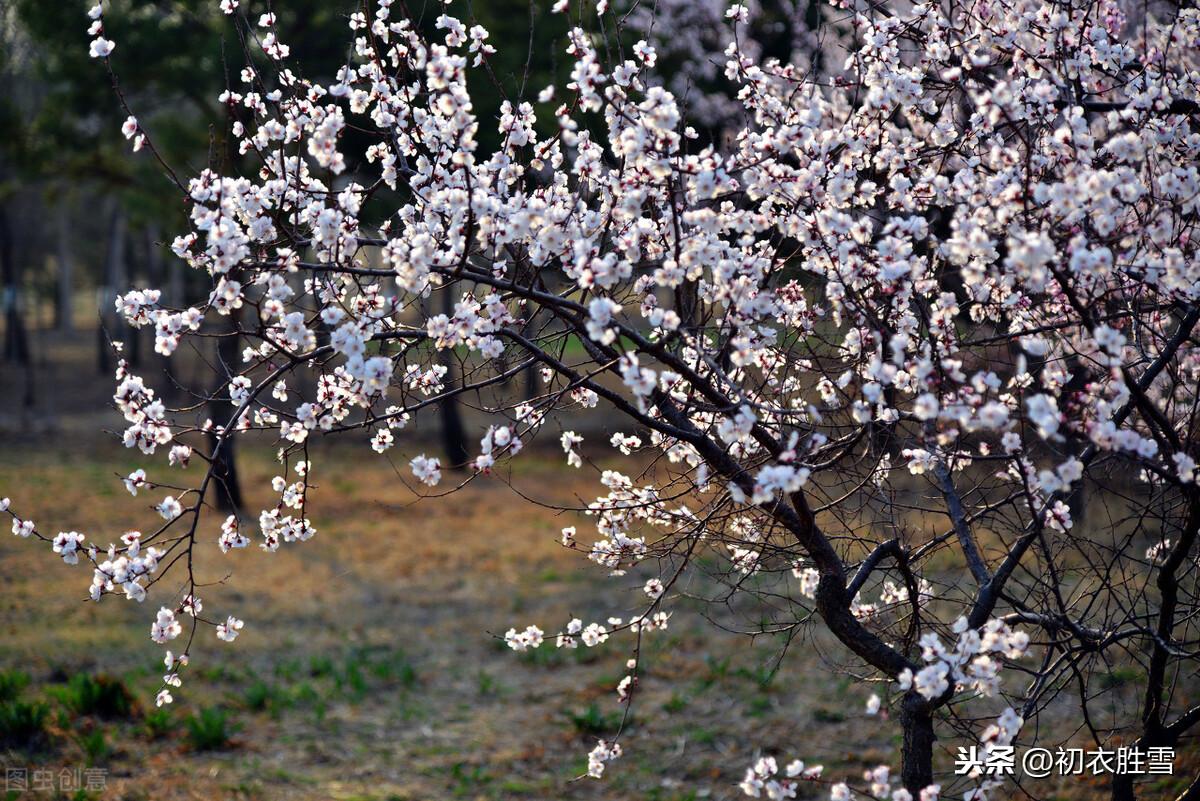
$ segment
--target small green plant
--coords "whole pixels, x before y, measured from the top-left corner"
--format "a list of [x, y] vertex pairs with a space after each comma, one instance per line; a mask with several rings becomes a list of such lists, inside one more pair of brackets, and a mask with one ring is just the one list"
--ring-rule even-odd
[[689, 791], [675, 792], [667, 788], [659, 787], [650, 788], [650, 789], [644, 797], [646, 801], [696, 801], [699, 797], [698, 793], [694, 791]]
[[100, 796], [83, 788], [79, 788], [74, 793], [69, 796], [65, 796], [71, 801], [98, 801]]
[[496, 679], [484, 670], [480, 670], [477, 676], [478, 684], [478, 694], [481, 696], [489, 696], [497, 694], [499, 689], [499, 684]]
[[223, 664], [219, 664], [203, 668], [198, 674], [208, 682], [217, 683], [236, 683], [240, 682], [245, 678], [242, 672], [235, 668]]
[[227, 747], [237, 726], [230, 721], [227, 711], [219, 707], [207, 707], [185, 719], [188, 739], [192, 747], [198, 751], [218, 750]]
[[379, 679], [385, 682], [398, 684], [404, 689], [411, 689], [417, 684], [418, 675], [415, 667], [400, 651], [386, 656], [370, 665], [370, 671]]
[[730, 672], [731, 657], [718, 658], [708, 654], [705, 658], [706, 673], [700, 680], [700, 684], [702, 688], [706, 689], [726, 678]]
[[49, 709], [45, 704], [23, 702], [16, 699], [0, 703], [0, 744], [9, 747], [30, 747], [39, 743], [45, 737], [45, 724]]
[[571, 649], [547, 648], [532, 648], [521, 652], [518, 657], [524, 663], [541, 667], [554, 667], [565, 664], [567, 657], [563, 654]]
[[762, 694], [758, 694], [750, 699], [745, 708], [747, 715], [754, 717], [762, 716], [771, 711], [774, 706], [770, 697]]
[[828, 709], [824, 707], [817, 707], [813, 712], [813, 717], [817, 722], [826, 723], [837, 723], [844, 722], [846, 718], [845, 714], [840, 711]]
[[311, 657], [309, 668], [309, 672], [310, 676], [317, 678], [329, 676], [333, 674], [335, 669], [333, 661], [329, 656], [320, 655]]
[[2, 671], [0, 674], [0, 702], [6, 702], [14, 700], [19, 696], [21, 692], [29, 683], [29, 675], [20, 671]]
[[144, 716], [142, 731], [149, 739], [162, 739], [170, 735], [178, 725], [170, 709], [164, 707], [155, 709]]
[[1136, 668], [1127, 666], [1116, 666], [1111, 671], [1100, 674], [1100, 684], [1103, 689], [1114, 689], [1119, 688], [1136, 681], [1142, 676], [1141, 672]]
[[739, 668], [735, 673], [740, 677], [748, 680], [757, 685], [759, 690], [764, 692], [768, 691], [777, 673], [777, 666], [769, 666], [759, 665], [752, 668]]
[[103, 729], [96, 728], [88, 732], [79, 734], [75, 738], [84, 754], [87, 765], [92, 766], [105, 762], [111, 753], [112, 749], [106, 741]]
[[62, 704], [77, 715], [94, 715], [102, 718], [113, 719], [131, 717], [135, 712], [134, 698], [123, 682], [119, 679], [103, 675], [93, 676], [86, 674], [74, 674], [65, 687], [55, 689], [54, 693]]
[[319, 724], [323, 722], [326, 712], [326, 704], [321, 695], [310, 682], [303, 682], [294, 688], [292, 696], [296, 703], [310, 708], [313, 713], [315, 721]]
[[663, 710], [671, 714], [675, 714], [681, 712], [687, 707], [689, 700], [687, 697], [678, 693], [674, 693], [662, 706]]
[[268, 709], [274, 709], [280, 706], [283, 700], [283, 694], [281, 690], [273, 685], [260, 679], [249, 685], [241, 695], [241, 703], [247, 710], [260, 711]]
[[596, 736], [614, 732], [621, 723], [622, 716], [621, 712], [607, 713], [602, 712], [597, 704], [593, 703], [581, 712], [568, 711], [567, 716], [579, 734]]
[[334, 673], [334, 682], [337, 689], [355, 700], [359, 700], [367, 694], [368, 687], [366, 679], [362, 672], [359, 661], [352, 655], [346, 661], [342, 670]]
[[290, 659], [276, 664], [274, 672], [277, 677], [285, 681], [292, 681], [301, 673], [301, 666], [299, 660], [294, 659]]
[[479, 788], [491, 782], [492, 778], [487, 772], [483, 765], [473, 765], [463, 762], [453, 764], [450, 774], [455, 783], [454, 794], [458, 796], [474, 795]]
[[309, 705], [317, 703], [321, 697], [314, 687], [310, 682], [304, 682], [295, 687], [294, 692], [294, 697], [297, 702], [304, 705]]
[[418, 674], [416, 669], [411, 662], [404, 659], [396, 669], [394, 673], [395, 677], [402, 687], [409, 689], [413, 688], [417, 683], [418, 679]]

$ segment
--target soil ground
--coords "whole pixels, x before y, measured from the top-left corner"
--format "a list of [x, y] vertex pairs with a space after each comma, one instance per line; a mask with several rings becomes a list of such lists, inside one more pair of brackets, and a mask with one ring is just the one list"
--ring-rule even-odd
[[[0, 766], [7, 770], [102, 770], [103, 788], [79, 794], [57, 779], [54, 791], [22, 793], [9, 782], [8, 797], [181, 801], [185, 799], [335, 799], [339, 801], [440, 801], [444, 799], [643, 799], [650, 801], [740, 798], [736, 783], [763, 746], [784, 757], [825, 764], [830, 779], [857, 778], [865, 768], [898, 763], [898, 726], [863, 713], [866, 692], [845, 667], [847, 654], [818, 633], [790, 644], [723, 631], [753, 609], [719, 610], [715, 621], [687, 602], [676, 603], [670, 629], [649, 638], [638, 703], [622, 737], [627, 752], [602, 781], [580, 779], [592, 744], [615, 731], [621, 715], [614, 691], [629, 653], [627, 640], [615, 638], [600, 648], [515, 654], [499, 638], [507, 628], [535, 622], [551, 632], [575, 615], [589, 621], [631, 613], [643, 575], [614, 579], [556, 542], [562, 525], [578, 525], [586, 537], [587, 521], [525, 501], [498, 477], [476, 481], [451, 498], [417, 500], [388, 461], [358, 443], [318, 448], [319, 479], [310, 499], [318, 536], [270, 554], [251, 548], [222, 556], [216, 546], [219, 516], [204, 525], [198, 567], [214, 584], [202, 590], [206, 615], [246, 619], [237, 643], [225, 644], [206, 632], [193, 651], [191, 667], [167, 717], [153, 711], [163, 651], [147, 637], [156, 598], [139, 605], [112, 596], [97, 604], [85, 600], [91, 572], [63, 564], [44, 544], [0, 534], [0, 670], [29, 674], [21, 699], [48, 703], [47, 735], [0, 751]], [[155, 499], [129, 497], [117, 479], [143, 464], [111, 436], [84, 432], [120, 424], [114, 413], [83, 416], [83, 408], [102, 409], [112, 382], [55, 354], [41, 390], [54, 411], [48, 423], [19, 422], [20, 375], [0, 370], [0, 415], [11, 424], [0, 435], [0, 494], [49, 531], [78, 530], [103, 543], [127, 529], [151, 526]], [[512, 484], [540, 500], [565, 502], [595, 496], [595, 476], [565, 468], [560, 455], [531, 453], [517, 460]], [[77, 713], [63, 701], [72, 680], [101, 674], [128, 686], [137, 708], [113, 720]], [[239, 454], [249, 508], [259, 509], [271, 497], [272, 449], [265, 445]], [[232, 738], [216, 750], [200, 750], [185, 721], [215, 707], [224, 710]], [[1104, 798], [1103, 780], [1063, 779], [1030, 784], [1031, 795], [1044, 799]], [[1038, 725], [1075, 729], [1078, 717], [1067, 700], [1044, 714]], [[1185, 780], [1167, 776], [1144, 788], [1143, 799], [1173, 798]], [[1109, 689], [1116, 701], [1135, 677], [1114, 666]], [[1195, 767], [1198, 757], [1193, 743], [1176, 764]], [[827, 787], [811, 786], [800, 797], [827, 798]], [[954, 755], [943, 750], [937, 758], [948, 767]], [[86, 346], [70, 351], [86, 360]]]

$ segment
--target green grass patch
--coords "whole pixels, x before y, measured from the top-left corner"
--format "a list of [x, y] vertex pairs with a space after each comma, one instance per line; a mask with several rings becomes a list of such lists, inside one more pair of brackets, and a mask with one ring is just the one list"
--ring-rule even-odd
[[2, 671], [0, 674], [0, 702], [8, 702], [17, 699], [22, 691], [29, 683], [29, 675], [20, 671]]
[[621, 723], [623, 713], [619, 711], [604, 713], [596, 703], [592, 703], [582, 711], [574, 711], [568, 710], [565, 714], [577, 732], [582, 735], [598, 736], [615, 732]]
[[7, 747], [29, 748], [41, 744], [47, 735], [45, 726], [49, 711], [47, 704], [24, 702], [16, 699], [0, 703], [0, 743]]
[[227, 711], [219, 707], [207, 707], [185, 719], [188, 740], [193, 749], [199, 751], [212, 751], [226, 748], [238, 726], [231, 721]]
[[121, 679], [103, 675], [76, 674], [71, 676], [66, 686], [51, 688], [51, 693], [63, 706], [76, 715], [90, 715], [112, 720], [133, 717], [137, 712], [134, 697]]

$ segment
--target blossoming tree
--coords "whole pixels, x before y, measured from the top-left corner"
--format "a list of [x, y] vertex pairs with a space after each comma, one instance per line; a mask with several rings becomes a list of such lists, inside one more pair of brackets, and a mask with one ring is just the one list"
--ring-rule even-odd
[[[120, 367], [114, 399], [127, 424], [123, 439], [153, 466], [125, 478], [130, 493], [154, 492], [161, 521], [145, 532], [50, 533], [11, 509], [14, 534], [46, 540], [65, 561], [92, 566], [91, 595], [153, 600], [152, 640], [171, 645], [160, 704], [180, 685], [193, 640], [207, 630], [231, 642], [243, 626], [232, 610], [206, 615], [190, 557], [197, 548], [297, 547], [316, 533], [306, 517], [313, 437], [343, 434], [378, 452], [406, 449], [405, 423], [424, 408], [464, 392], [481, 399], [489, 418], [472, 461], [458, 466], [409, 450], [412, 476], [430, 488], [481, 480], [551, 426], [570, 466], [605, 448], [629, 457], [632, 475], [604, 469], [583, 530], [564, 528], [562, 542], [611, 574], [645, 576], [643, 607], [634, 617], [525, 623], [505, 636], [512, 649], [629, 644], [628, 674], [615, 689], [621, 704], [637, 703], [641, 641], [667, 626], [681, 579], [715, 553], [728, 591], [769, 598], [775, 632], [822, 625], [885, 691], [862, 694], [869, 714], [891, 706], [903, 735], [898, 780], [884, 766], [848, 784], [816, 767], [764, 758], [747, 770], [742, 791], [779, 800], [820, 782], [834, 798], [936, 799], [943, 788], [981, 800], [1005, 792], [1002, 776], [947, 774], [934, 742], [998, 749], [1051, 741], [1030, 721], [1060, 692], [1072, 694], [1090, 740], [1170, 748], [1200, 719], [1179, 690], [1200, 647], [1196, 580], [1200, 263], [1196, 242], [1200, 194], [1200, 12], [1183, 4], [1124, 5], [1116, 0], [833, 3], [784, 62], [746, 44], [757, 9], [734, 4], [710, 25], [727, 94], [704, 105], [739, 119], [720, 141], [707, 142], [689, 124], [678, 76], [662, 74], [647, 8], [631, 36], [624, 9], [559, 0], [553, 10], [570, 16], [570, 81], [503, 102], [498, 122], [475, 113], [467, 76], [489, 70], [489, 33], [449, 5], [425, 28], [393, 0], [361, 3], [350, 16], [351, 58], [329, 83], [306, 80], [269, 12], [222, 0], [247, 50], [238, 82], [221, 95], [247, 165], [243, 174], [169, 175], [185, 194], [192, 227], [173, 241], [174, 254], [210, 280], [211, 294], [191, 308], [164, 308], [155, 288], [135, 288], [115, 300], [131, 327], [153, 327], [157, 352], [169, 356], [208, 320], [226, 318], [247, 347], [219, 376], [234, 413], [217, 421], [165, 406], [139, 377]], [[211, 509], [220, 448], [253, 431], [278, 437], [277, 501], [250, 522]], [[1094, 707], [1096, 667], [1127, 660], [1142, 667], [1141, 705], [1122, 714]], [[121, 60], [99, 5], [91, 11], [91, 53], [116, 72]], [[622, 431], [601, 444], [564, 427], [592, 413], [619, 420]], [[537, 392], [517, 402], [502, 390], [508, 377], [537, 369]], [[610, 740], [592, 750], [588, 772], [598, 778], [622, 747]], [[124, 135], [153, 154], [153, 136], [129, 109]], [[482, 153], [476, 134], [497, 123], [503, 146]], [[1116, 776], [1113, 797], [1135, 798], [1134, 777]], [[180, 595], [158, 579], [181, 572]]]

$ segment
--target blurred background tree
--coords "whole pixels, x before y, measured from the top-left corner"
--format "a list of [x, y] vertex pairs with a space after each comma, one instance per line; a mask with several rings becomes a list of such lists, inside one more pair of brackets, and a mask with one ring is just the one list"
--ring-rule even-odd
[[[174, 374], [188, 359], [148, 354], [150, 338], [118, 324], [113, 298], [132, 286], [162, 287], [167, 305], [180, 306], [201, 302], [208, 292], [207, 276], [193, 275], [168, 249], [172, 231], [180, 230], [187, 210], [180, 191], [150, 152], [135, 153], [120, 131], [127, 114], [122, 98], [150, 135], [159, 156], [184, 180], [208, 165], [226, 175], [247, 168], [229, 136], [233, 114], [218, 98], [227, 87], [236, 88], [248, 53], [215, 0], [107, 0], [104, 16], [106, 35], [118, 43], [112, 59], [114, 78], [88, 52], [86, 3], [0, 0], [0, 121], [7, 135], [0, 139], [0, 278], [3, 284], [3, 361], [21, 378], [20, 425], [27, 428], [55, 398], [38, 396], [39, 373], [65, 348], [95, 333], [95, 362], [100, 384], [115, 368], [117, 354], [152, 377], [162, 392], [180, 391]], [[498, 119], [501, 101], [529, 98], [552, 82], [568, 21], [549, 13], [548, 4], [500, 0], [471, 7], [471, 20], [488, 27], [499, 52], [491, 59], [492, 77], [473, 89], [486, 119]], [[303, 58], [288, 65], [298, 76], [325, 81], [345, 62], [345, 30], [349, 15], [362, 5], [353, 1], [291, 0], [273, 5], [279, 37]], [[457, 402], [441, 405], [444, 448], [453, 462], [467, 452]], [[231, 366], [241, 361], [238, 338], [214, 325], [214, 352], [193, 356]], [[233, 453], [224, 452], [222, 504], [232, 511], [241, 505]], [[197, 412], [218, 422], [231, 416], [227, 402]], [[480, 148], [487, 152], [499, 143], [495, 127], [479, 131]], [[432, 33], [441, 5], [430, 2], [420, 21]], [[237, 12], [256, 15], [266, 10], [243, 4]]]
[[[188, 211], [180, 189], [150, 152], [135, 153], [120, 131], [129, 107], [151, 138], [158, 155], [184, 181], [207, 166], [227, 175], [257, 168], [233, 148], [229, 132], [236, 113], [220, 101], [222, 91], [241, 87], [239, 73], [248, 62], [267, 69], [261, 54], [249, 52], [215, 0], [106, 0], [104, 19], [106, 36], [118, 43], [112, 58], [115, 78], [88, 51], [87, 1], [0, 0], [0, 120], [7, 135], [0, 140], [0, 267], [5, 373], [24, 382], [19, 403], [21, 428], [47, 416], [45, 406], [62, 402], [54, 392], [35, 393], [40, 373], [47, 390], [59, 383], [46, 373], [58, 356], [94, 334], [96, 393], [105, 395], [118, 352], [174, 401], [190, 364], [238, 365], [241, 345], [229, 327], [211, 323], [211, 352], [159, 357], [150, 350], [150, 335], [118, 325], [113, 298], [132, 287], [161, 287], [167, 306], [202, 303], [209, 289], [207, 276], [192, 273], [167, 247]], [[482, 154], [500, 145], [496, 123], [503, 101], [535, 103], [543, 136], [557, 127], [553, 109], [568, 98], [567, 32], [581, 14], [596, 14], [592, 4], [572, 4], [570, 14], [552, 14], [548, 0], [474, 0], [453, 3], [448, 12], [490, 31], [488, 71], [472, 76], [472, 96], [483, 124], [476, 137]], [[618, 64], [639, 38], [652, 40], [698, 134], [697, 147], [721, 139], [733, 119], [706, 99], [723, 95], [723, 67], [710, 54], [722, 50], [724, 3], [713, 0], [661, 0], [656, 18], [634, 2], [616, 3], [604, 17], [606, 59]], [[280, 39], [292, 47], [287, 66], [301, 77], [326, 82], [344, 62], [348, 15], [365, 7], [355, 0], [289, 0], [271, 5]], [[788, 61], [806, 48], [814, 5], [794, 6], [792, 0], [763, 0], [750, 33], [762, 55]], [[464, 462], [469, 451], [457, 397], [439, 406], [443, 448], [449, 464]], [[241, 505], [233, 453], [223, 452], [221, 504], [232, 511]], [[433, 0], [408, 6], [432, 39], [443, 5]], [[229, 420], [232, 410], [225, 401], [197, 409], [197, 422]], [[269, 6], [243, 1], [235, 12], [256, 20]], [[371, 132], [347, 130], [343, 135], [365, 141], [344, 151], [362, 153]], [[552, 84], [557, 90], [551, 102], [537, 105], [538, 92]], [[528, 370], [526, 392], [536, 392], [537, 374]], [[356, 165], [351, 162], [339, 182], [354, 181]], [[10, 393], [0, 414], [13, 412], [16, 393]], [[393, 194], [378, 202], [404, 201]]]

